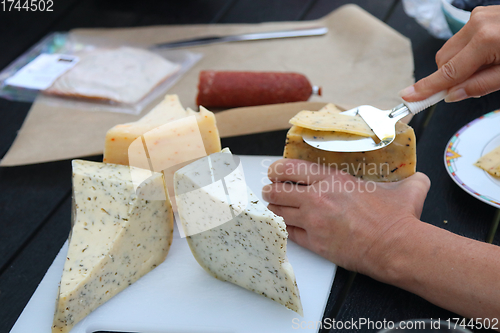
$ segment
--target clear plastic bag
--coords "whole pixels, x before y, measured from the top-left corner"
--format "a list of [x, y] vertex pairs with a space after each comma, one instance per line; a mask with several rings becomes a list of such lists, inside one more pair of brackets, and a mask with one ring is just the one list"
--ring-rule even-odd
[[443, 14], [441, 0], [403, 0], [404, 9], [407, 15], [414, 18], [421, 25], [434, 37], [442, 39], [449, 39], [452, 35], [452, 34]]
[[[144, 107], [159, 96], [165, 94], [168, 89], [202, 58], [202, 54], [181, 50], [146, 49], [132, 45], [122, 45], [117, 42], [93, 37], [76, 36], [69, 33], [51, 33], [4, 69], [0, 74], [0, 97], [15, 101], [38, 102], [54, 105], [93, 111], [98, 110], [134, 114], [139, 114]], [[156, 81], [148, 81], [147, 70], [140, 74], [143, 82], [149, 82], [147, 86], [142, 86], [143, 94], [139, 94], [137, 99], [131, 100], [108, 97], [106, 84], [113, 83], [113, 76], [104, 74], [98, 75], [91, 78], [85, 77], [78, 82], [80, 86], [71, 81], [78, 71], [86, 75], [81, 58], [85, 60], [88, 69], [90, 59], [108, 59], [109, 65], [101, 63], [99, 68], [90, 68], [89, 72], [98, 72], [102, 68], [111, 68], [111, 73], [123, 73], [116, 69], [122, 69], [112, 61], [114, 56], [128, 54], [122, 57], [122, 67], [134, 60], [129, 55], [146, 55], [164, 65], [171, 65], [172, 71], [168, 72], [166, 66], [164, 76], [159, 75]], [[49, 88], [41, 90], [12, 85], [14, 75], [42, 54], [59, 55], [71, 55], [80, 60], [75, 66], [59, 76]], [[128, 86], [137, 83], [133, 78], [135, 71], [130, 79], [123, 83], [123, 75], [117, 77], [122, 80], [114, 84], [132, 91]], [[138, 68], [147, 67], [149, 61], [144, 64], [140, 63], [134, 64]], [[125, 90], [120, 96], [128, 97]], [[156, 70], [150, 66], [149, 73]], [[103, 88], [99, 90], [100, 84], [101, 79]], [[81, 85], [83, 81], [86, 85], [83, 89]], [[89, 93], [81, 94], [82, 89]]]

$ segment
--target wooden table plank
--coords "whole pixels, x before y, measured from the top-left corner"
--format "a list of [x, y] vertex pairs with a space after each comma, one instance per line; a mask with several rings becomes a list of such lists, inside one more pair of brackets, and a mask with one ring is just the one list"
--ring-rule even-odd
[[[458, 316], [448, 311], [438, 307], [415, 295], [392, 286], [374, 280], [358, 273], [355, 283], [336, 320], [343, 322], [364, 318], [373, 322], [393, 321], [394, 323], [402, 320], [426, 318], [431, 318], [436, 319], [441, 318], [446, 319]], [[376, 331], [376, 329], [365, 326], [357, 330], [353, 330], [357, 332]], [[340, 332], [354, 332], [344, 328], [337, 331]]]
[[229, 9], [225, 15], [221, 17], [219, 23], [256, 23], [272, 21], [291, 21], [298, 20], [302, 17], [304, 12], [308, 9], [311, 3], [314, 3], [314, 0], [290, 0], [285, 3], [285, 2], [278, 0], [255, 0], [251, 1], [238, 1]]
[[231, 0], [222, 0], [204, 1], [200, 0], [180, 1], [163, 1], [159, 0], [127, 1], [110, 0], [106, 1], [86, 1], [82, 2], [77, 6], [56, 25], [55, 29], [64, 31], [76, 28], [111, 27], [124, 27], [173, 24], [182, 24], [209, 23], [224, 7]]
[[69, 196], [71, 187], [71, 167], [69, 161], [61, 161], [51, 163], [11, 168], [0, 168], [0, 214], [1, 218], [0, 225], [0, 266], [0, 276], [4, 271], [11, 258], [16, 259], [15, 255], [32, 236], [43, 224], [57, 206], [64, 198]]
[[220, 139], [222, 147], [229, 147], [233, 154], [244, 155], [258, 155], [281, 156], [283, 152], [286, 138], [287, 130], [280, 130], [282, 131], [277, 131], [255, 134], [225, 138]]
[[[137, 24], [141, 26], [146, 25], [184, 24], [195, 24], [220, 23], [220, 20], [237, 1], [235, 0], [218, 0], [214, 1], [192, 0], [187, 4], [183, 1], [171, 1], [155, 0], [155, 4], [149, 8], [141, 17]], [[165, 12], [173, 11], [173, 15], [168, 15], [168, 22], [165, 18]]]
[[[2, 47], [0, 54], [0, 69], [2, 69], [33, 45], [45, 36], [49, 32], [52, 25], [58, 20], [66, 15], [68, 11], [81, 0], [55, 0], [52, 12], [42, 12], [38, 11], [34, 12], [18, 11], [4, 11], [0, 9], [0, 44]], [[6, 5], [11, 5], [8, 1]]]
[[9, 332], [20, 314], [36, 289], [41, 280], [67, 238], [70, 230], [71, 206], [71, 198], [69, 197], [64, 200], [61, 206], [54, 215], [49, 218], [46, 225], [19, 254], [16, 261], [9, 267], [5, 274], [0, 275], [0, 300], [2, 316], [0, 316], [0, 332]]
[[4, 156], [10, 147], [16, 137], [17, 133], [21, 126], [31, 106], [31, 103], [14, 102], [10, 101], [0, 98], [0, 111], [2, 114], [2, 120], [0, 123], [0, 160]]
[[335, 9], [341, 6], [354, 3], [362, 8], [374, 16], [381, 20], [382, 20], [390, 13], [392, 6], [399, 0], [368, 0], [360, 1], [338, 0], [334, 1], [328, 0], [318, 0], [314, 5], [308, 12], [304, 19], [308, 20], [312, 20], [320, 18], [326, 15]]
[[494, 219], [492, 223], [492, 230], [489, 230], [492, 232], [492, 236], [493, 238], [491, 242], [493, 244], [500, 246], [500, 233], [499, 229], [500, 219], [500, 209], [497, 209], [495, 213]]

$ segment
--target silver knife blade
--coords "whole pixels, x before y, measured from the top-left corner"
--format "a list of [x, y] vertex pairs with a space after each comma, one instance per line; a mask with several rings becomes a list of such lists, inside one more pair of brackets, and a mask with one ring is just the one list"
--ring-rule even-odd
[[150, 48], [172, 49], [174, 48], [189, 47], [195, 46], [229, 42], [246, 41], [272, 39], [314, 36], [319, 36], [324, 35], [328, 32], [328, 28], [324, 27], [311, 27], [309, 28], [301, 28], [290, 30], [255, 33], [221, 36], [207, 36], [196, 38], [164, 43], [152, 45]]
[[[307, 132], [302, 134], [303, 140], [309, 145], [318, 149], [327, 151], [344, 152], [369, 151], [379, 149], [380, 143], [375, 142], [372, 137], [361, 137], [357, 135], [335, 132], [318, 134]], [[340, 113], [349, 116], [356, 116], [358, 113], [358, 108], [354, 108]]]

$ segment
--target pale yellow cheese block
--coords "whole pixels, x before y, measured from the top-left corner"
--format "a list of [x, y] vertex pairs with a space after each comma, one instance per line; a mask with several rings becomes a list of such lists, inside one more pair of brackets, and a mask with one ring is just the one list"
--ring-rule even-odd
[[[229, 149], [225, 148], [222, 152], [197, 161], [179, 170], [175, 175], [175, 185], [179, 216], [187, 241], [196, 260], [207, 272], [216, 278], [233, 283], [281, 304], [303, 316], [303, 309], [293, 268], [286, 257], [288, 233], [283, 219], [272, 212], [254, 195], [246, 185], [242, 168], [234, 161]], [[207, 185], [207, 179], [219, 179], [224, 174], [224, 182], [220, 181]], [[227, 197], [231, 198], [229, 203]]]
[[359, 116], [350, 116], [339, 113], [342, 112], [332, 104], [329, 104], [318, 111], [302, 111], [293, 117], [289, 122], [293, 125], [313, 130], [322, 131], [335, 131], [353, 134], [361, 136], [370, 137], [375, 135], [373, 132], [363, 119]]
[[128, 149], [131, 143], [138, 137], [152, 129], [169, 122], [182, 118], [186, 116], [186, 111], [182, 106], [177, 95], [167, 95], [163, 101], [161, 102], [147, 114], [136, 122], [121, 124], [115, 126], [109, 130], [106, 134], [104, 150], [104, 157], [103, 161], [106, 163], [112, 163], [125, 165], [129, 165], [128, 156]]
[[[286, 142], [283, 157], [293, 159], [300, 159], [331, 166], [346, 171], [352, 175], [366, 180], [383, 182], [396, 181], [401, 180], [415, 173], [416, 169], [416, 144], [415, 135], [413, 129], [404, 123], [398, 122], [396, 125], [396, 138], [391, 144], [384, 148], [378, 150], [366, 152], [331, 152], [317, 149], [309, 145], [303, 141], [302, 136], [304, 132], [313, 133], [316, 135], [328, 135], [332, 132], [316, 131], [295, 126], [292, 127], [287, 134]], [[338, 133], [338, 135], [349, 136], [353, 136], [352, 134], [342, 133]]]
[[[52, 329], [52, 333], [67, 333], [80, 321], [97, 308], [159, 265], [165, 260], [173, 239], [174, 217], [170, 202], [166, 197], [163, 177], [162, 173], [152, 173], [147, 170], [120, 165], [74, 160], [72, 164], [73, 170], [73, 203], [72, 226], [67, 253], [58, 293]], [[135, 174], [144, 173], [146, 180], [136, 187], [133, 180]], [[40, 331], [49, 331], [45, 329], [41, 326]]]
[[500, 177], [500, 146], [490, 152], [480, 158], [474, 165], [480, 168], [481, 168], [492, 175], [496, 177]]
[[165, 99], [139, 121], [115, 126], [106, 133], [103, 162], [110, 163], [128, 165], [151, 170], [156, 172], [163, 171], [169, 192], [172, 198], [174, 193], [173, 184], [173, 174], [180, 168], [198, 158], [220, 151], [221, 147], [218, 131], [214, 114], [200, 106], [200, 112], [184, 109], [176, 95], [167, 95]]

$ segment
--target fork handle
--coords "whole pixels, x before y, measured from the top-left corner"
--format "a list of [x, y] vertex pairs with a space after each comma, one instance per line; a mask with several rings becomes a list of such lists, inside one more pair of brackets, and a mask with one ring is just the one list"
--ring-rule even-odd
[[409, 102], [403, 101], [403, 102], [407, 107], [410, 111], [414, 115], [418, 113], [439, 102], [445, 98], [447, 94], [447, 90], [444, 90], [424, 100], [415, 102]]

